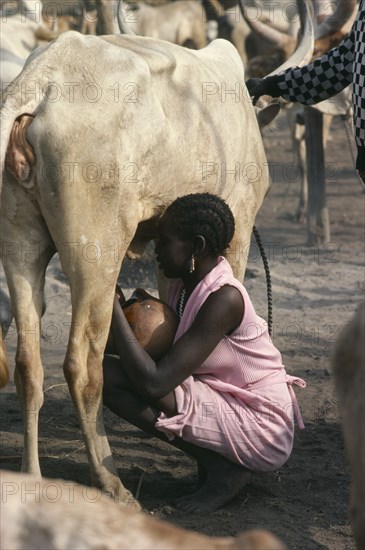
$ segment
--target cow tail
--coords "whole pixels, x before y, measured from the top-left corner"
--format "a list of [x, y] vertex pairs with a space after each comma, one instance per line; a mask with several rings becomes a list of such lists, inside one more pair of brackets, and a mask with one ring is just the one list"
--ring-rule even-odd
[[[5, 168], [5, 161], [8, 143], [13, 125], [17, 115], [13, 110], [9, 109], [8, 105], [4, 103], [0, 113], [0, 148], [1, 162], [0, 185], [0, 194], [1, 192], [3, 179], [3, 175]], [[9, 373], [8, 362], [5, 344], [3, 337], [2, 329], [0, 326], [0, 389], [7, 385], [9, 378]]]
[[[8, 106], [4, 105], [0, 113], [0, 145], [1, 163], [0, 186], [0, 194], [1, 192], [3, 179], [3, 175], [5, 168], [5, 161], [8, 143], [13, 125], [18, 114], [8, 110]], [[0, 326], [0, 389], [7, 385], [9, 378], [9, 373], [8, 362], [5, 344], [3, 337], [2, 329]]]
[[5, 166], [5, 161], [8, 144], [13, 124], [15, 120], [16, 116], [11, 112], [9, 112], [7, 105], [4, 105], [0, 113], [0, 143], [1, 165], [1, 169], [0, 190], [2, 189], [3, 177]]

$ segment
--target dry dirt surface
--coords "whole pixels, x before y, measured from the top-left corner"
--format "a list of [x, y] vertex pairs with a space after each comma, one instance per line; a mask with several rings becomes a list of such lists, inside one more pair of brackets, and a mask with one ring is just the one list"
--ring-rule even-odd
[[[179, 512], [171, 506], [171, 500], [191, 489], [196, 479], [195, 464], [180, 452], [160, 441], [152, 439], [105, 410], [105, 422], [112, 450], [121, 479], [135, 495], [138, 489], [140, 502], [146, 510], [177, 525], [211, 535], [233, 535], [250, 528], [267, 528], [277, 535], [292, 549], [323, 549], [350, 550], [354, 548], [348, 517], [350, 471], [345, 454], [330, 363], [330, 352], [339, 331], [353, 313], [364, 294], [364, 195], [353, 167], [354, 163], [342, 120], [335, 120], [326, 160], [328, 179], [327, 195], [332, 225], [332, 244], [325, 247], [306, 247], [306, 227], [292, 221], [298, 200], [299, 183], [285, 116], [280, 115], [276, 127], [266, 130], [264, 137], [274, 183], [256, 220], [269, 257], [273, 287], [274, 343], [281, 350], [288, 373], [306, 379], [307, 389], [296, 389], [306, 428], [302, 431], [297, 429], [293, 452], [288, 462], [276, 473], [253, 475], [241, 494], [220, 510], [213, 513], [198, 515]], [[45, 403], [41, 412], [39, 441], [42, 472], [47, 477], [59, 477], [89, 484], [89, 472], [84, 446], [62, 372], [62, 365], [71, 313], [67, 284], [56, 259], [50, 264], [47, 282], [47, 310], [43, 319], [42, 344], [45, 373]], [[1, 468], [19, 471], [21, 463], [22, 441], [22, 422], [13, 381], [1, 392]], [[245, 282], [259, 315], [267, 317], [267, 306], [264, 270], [255, 243], [253, 243]], [[154, 290], [155, 284], [150, 252], [141, 262], [123, 267], [121, 282], [127, 296], [138, 286]], [[7, 341], [12, 372], [14, 367], [15, 331], [12, 326]]]

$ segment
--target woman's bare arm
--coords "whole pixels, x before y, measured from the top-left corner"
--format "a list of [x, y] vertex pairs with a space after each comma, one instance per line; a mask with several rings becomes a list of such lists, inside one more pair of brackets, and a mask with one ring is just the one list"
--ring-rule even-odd
[[241, 323], [244, 313], [244, 303], [240, 292], [234, 287], [226, 285], [210, 295], [200, 309], [192, 325], [182, 337], [178, 340], [167, 354], [157, 363], [142, 348], [133, 333], [116, 298], [114, 302], [111, 328], [114, 341], [126, 372], [141, 396], [145, 396], [150, 399], [157, 399], [166, 395], [196, 370], [212, 352], [223, 336], [233, 331]]

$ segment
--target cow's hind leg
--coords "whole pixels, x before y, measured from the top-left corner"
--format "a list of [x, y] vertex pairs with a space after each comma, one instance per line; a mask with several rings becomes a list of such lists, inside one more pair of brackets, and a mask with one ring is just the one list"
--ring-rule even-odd
[[[45, 275], [45, 271], [52, 254], [52, 244], [48, 234], [43, 225], [42, 220], [34, 218], [31, 229], [25, 224], [24, 228], [17, 227], [15, 232], [9, 226], [7, 220], [3, 218], [4, 235], [6, 234], [6, 247], [3, 240], [3, 262], [10, 293], [12, 306], [18, 333], [18, 340], [15, 361], [15, 380], [18, 397], [22, 409], [24, 425], [24, 445], [22, 463], [22, 471], [40, 475], [38, 452], [38, 425], [39, 411], [43, 403], [43, 371], [40, 354], [40, 344], [41, 330], [40, 321], [42, 312]], [[32, 209], [32, 204], [23, 205], [29, 214]]]
[[78, 416], [88, 456], [92, 483], [118, 500], [125, 502], [139, 508], [139, 506], [130, 493], [123, 487], [114, 464], [105, 431], [103, 419], [102, 389], [103, 383], [102, 361], [106, 342], [109, 331], [116, 281], [119, 270], [115, 265], [111, 266], [85, 262], [76, 260], [75, 269], [70, 270], [65, 266], [70, 283], [73, 315], [69, 343], [64, 365], [64, 371]]

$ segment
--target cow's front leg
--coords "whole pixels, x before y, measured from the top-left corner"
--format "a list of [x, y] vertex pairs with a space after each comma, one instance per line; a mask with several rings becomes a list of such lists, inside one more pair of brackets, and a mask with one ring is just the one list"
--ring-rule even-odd
[[73, 318], [68, 349], [64, 364], [64, 371], [78, 416], [87, 452], [91, 473], [91, 480], [93, 484], [109, 494], [117, 500], [125, 502], [139, 509], [139, 505], [130, 492], [125, 489], [120, 480], [112, 457], [103, 422], [102, 396], [103, 376], [102, 366], [103, 354], [110, 325], [115, 284], [107, 286], [104, 281], [100, 281], [100, 293], [95, 294], [95, 288], [84, 286], [84, 292], [75, 292], [71, 286], [71, 293], [73, 297]]

